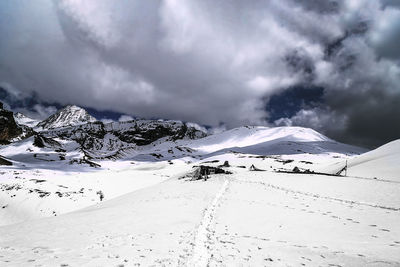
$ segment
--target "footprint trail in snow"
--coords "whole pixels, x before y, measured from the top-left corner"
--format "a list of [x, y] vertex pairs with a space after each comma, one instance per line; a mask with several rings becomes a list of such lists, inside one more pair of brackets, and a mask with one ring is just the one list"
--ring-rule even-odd
[[206, 209], [204, 213], [203, 218], [197, 230], [195, 238], [192, 258], [188, 261], [188, 266], [192, 266], [196, 267], [207, 266], [211, 257], [209, 248], [212, 237], [212, 233], [211, 228], [215, 221], [215, 214], [221, 199], [227, 190], [229, 186], [230, 180], [225, 180], [221, 188], [216, 195], [212, 202]]

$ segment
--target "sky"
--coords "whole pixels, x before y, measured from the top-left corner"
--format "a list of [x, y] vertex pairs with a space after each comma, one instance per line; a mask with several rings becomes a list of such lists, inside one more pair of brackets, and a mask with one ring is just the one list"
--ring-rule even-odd
[[218, 0], [187, 1], [169, 0], [124, 1], [106, 0], [38, 0], [34, 1], [16, 0], [1, 0], [0, 6], [0, 100], [14, 110], [23, 111], [34, 117], [44, 118], [65, 104], [75, 104], [86, 108], [104, 119], [125, 120], [132, 117], [173, 119], [193, 122], [215, 128], [231, 128], [243, 125], [289, 126], [310, 127], [339, 141], [370, 147], [380, 145], [400, 137], [400, 0], [276, 0], [264, 1]]

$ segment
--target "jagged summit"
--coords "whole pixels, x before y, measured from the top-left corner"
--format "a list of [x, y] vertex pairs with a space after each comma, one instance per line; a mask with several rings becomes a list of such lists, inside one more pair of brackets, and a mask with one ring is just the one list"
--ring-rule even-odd
[[44, 129], [51, 129], [78, 125], [96, 121], [97, 120], [86, 111], [86, 110], [75, 105], [69, 105], [65, 107], [41, 122], [36, 126], [41, 127]]

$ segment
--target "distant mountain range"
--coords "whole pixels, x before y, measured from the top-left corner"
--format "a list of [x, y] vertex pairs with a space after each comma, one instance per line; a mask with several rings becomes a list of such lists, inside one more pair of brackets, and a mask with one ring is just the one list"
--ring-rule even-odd
[[129, 160], [150, 161], [171, 160], [180, 158], [199, 159], [225, 153], [238, 153], [259, 155], [306, 154], [326, 154], [340, 156], [359, 154], [366, 151], [361, 148], [339, 143], [311, 129], [299, 127], [279, 127], [275, 128], [251, 126], [242, 127], [226, 131], [218, 134], [210, 135], [201, 127], [193, 123], [186, 123], [179, 121], [147, 120], [135, 120], [124, 122], [117, 122], [105, 123], [98, 121], [82, 108], [74, 105], [68, 105], [41, 122], [19, 113], [14, 114], [1, 108], [1, 140], [3, 144], [10, 144], [0, 148], [0, 155], [13, 164], [51, 164], [55, 165], [82, 164], [92, 167], [101, 166], [101, 160]]

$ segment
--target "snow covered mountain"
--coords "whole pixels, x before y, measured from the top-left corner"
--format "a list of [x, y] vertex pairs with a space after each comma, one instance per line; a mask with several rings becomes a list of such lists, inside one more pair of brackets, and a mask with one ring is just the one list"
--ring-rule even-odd
[[245, 126], [209, 136], [204, 132], [194, 127], [184, 123], [175, 121], [154, 121], [138, 120], [136, 121], [108, 123], [96, 122], [75, 126], [44, 130], [40, 132], [36, 136], [0, 149], [0, 154], [18, 162], [33, 164], [43, 163], [52, 164], [89, 163], [85, 160], [99, 160], [98, 164], [105, 160], [163, 161], [185, 158], [189, 160], [196, 160], [227, 153], [244, 154], [250, 154], [258, 156], [289, 155], [315, 155], [319, 158], [323, 156], [340, 158], [363, 153], [365, 149], [336, 142], [310, 129], [298, 127], [282, 127], [274, 128]]
[[22, 125], [24, 125], [32, 128], [36, 126], [40, 121], [35, 119], [33, 119], [19, 112], [15, 113], [14, 114], [14, 118], [17, 124]]
[[271, 155], [281, 155], [308, 154], [334, 156], [356, 155], [365, 152], [365, 149], [337, 142], [309, 128], [295, 127], [272, 127], [274, 128], [259, 126], [244, 126], [220, 133], [193, 140], [178, 140], [174, 142], [163, 142], [147, 148], [147, 150], [137, 151], [133, 159], [138, 160], [151, 160], [155, 154], [159, 160], [168, 160], [185, 157], [204, 158], [222, 154], [231, 153], [251, 154], [260, 156]]
[[[40, 123], [34, 128], [38, 133], [35, 138], [27, 139], [22, 146], [27, 147], [26, 151], [17, 155], [12, 150], [4, 149], [8, 152], [1, 152], [4, 156], [17, 160], [23, 158], [25, 163], [31, 161], [35, 162], [41, 158], [57, 162], [64, 159], [68, 162], [85, 159], [103, 160], [112, 159], [127, 159], [145, 161], [161, 161], [188, 157], [198, 159], [226, 153], [236, 153], [260, 155], [280, 155], [307, 154], [337, 156], [359, 154], [366, 151], [364, 149], [339, 143], [311, 129], [299, 127], [279, 127], [273, 128], [257, 126], [245, 126], [209, 136], [202, 128], [195, 124], [176, 121], [148, 120], [136, 120], [124, 122], [103, 123], [94, 119], [82, 108], [75, 106], [67, 106]], [[29, 121], [26, 117], [20, 114], [14, 115], [23, 123]], [[37, 144], [41, 144], [42, 148], [46, 148], [44, 152], [36, 151]]]
[[37, 127], [40, 127], [44, 129], [52, 129], [71, 126], [74, 126], [96, 121], [96, 119], [92, 116], [84, 109], [74, 105], [69, 105], [53, 114], [48, 118], [37, 124]]

